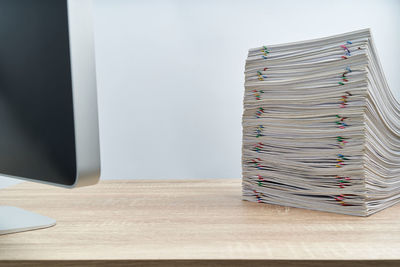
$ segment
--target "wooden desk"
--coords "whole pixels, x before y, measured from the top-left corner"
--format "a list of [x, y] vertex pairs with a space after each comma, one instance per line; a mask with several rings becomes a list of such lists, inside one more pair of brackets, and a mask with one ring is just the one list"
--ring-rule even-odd
[[237, 179], [219, 180], [182, 180], [146, 181], [124, 180], [102, 181], [95, 186], [70, 190], [26, 182], [0, 191], [0, 205], [12, 205], [40, 213], [59, 220], [55, 227], [34, 231], [0, 236], [0, 266], [9, 266], [23, 263], [36, 266], [40, 263], [45, 265], [70, 266], [74, 264], [86, 266], [97, 266], [111, 264], [138, 266], [147, 262], [154, 266], [196, 266], [206, 263], [210, 266], [231, 266], [235, 263], [244, 266], [263, 266], [268, 260], [271, 266], [319, 266], [321, 260], [327, 260], [323, 266], [337, 266], [339, 260], [341, 265], [362, 266], [369, 264], [376, 266], [376, 261], [364, 261], [383, 259], [396, 261], [378, 262], [386, 266], [399, 266], [400, 252], [400, 204], [367, 218], [356, 217], [241, 201], [241, 181]]

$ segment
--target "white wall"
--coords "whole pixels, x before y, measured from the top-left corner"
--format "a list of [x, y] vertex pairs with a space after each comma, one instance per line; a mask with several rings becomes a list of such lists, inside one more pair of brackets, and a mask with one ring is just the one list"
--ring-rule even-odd
[[132, 179], [153, 178], [232, 178], [241, 176], [241, 125], [244, 64], [248, 48], [264, 45], [296, 41], [327, 36], [369, 27], [372, 31], [381, 61], [389, 83], [396, 96], [400, 100], [400, 30], [400, 1], [368, 0], [302, 1], [207, 1], [95, 0], [96, 46], [102, 164], [102, 179], [128, 178]]

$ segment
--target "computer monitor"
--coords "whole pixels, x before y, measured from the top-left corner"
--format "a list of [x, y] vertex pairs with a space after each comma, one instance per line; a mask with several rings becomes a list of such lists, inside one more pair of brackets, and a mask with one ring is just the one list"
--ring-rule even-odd
[[[97, 184], [100, 174], [100, 161], [97, 104], [93, 26], [92, 17], [92, 4], [90, 0], [0, 0], [0, 171], [0, 175], [69, 188]], [[55, 220], [14, 207], [2, 206], [0, 210], [0, 234], [43, 228], [55, 225]]]

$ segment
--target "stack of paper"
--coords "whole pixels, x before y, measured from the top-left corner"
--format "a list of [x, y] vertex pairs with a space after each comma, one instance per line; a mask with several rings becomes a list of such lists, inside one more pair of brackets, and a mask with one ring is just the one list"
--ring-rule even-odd
[[308, 41], [261, 47], [249, 50], [245, 73], [245, 89], [243, 123], [243, 196], [245, 200], [334, 212], [353, 215], [366, 216], [390, 206], [400, 201], [400, 105], [393, 96], [384, 77], [369, 30], [363, 30], [335, 36]]

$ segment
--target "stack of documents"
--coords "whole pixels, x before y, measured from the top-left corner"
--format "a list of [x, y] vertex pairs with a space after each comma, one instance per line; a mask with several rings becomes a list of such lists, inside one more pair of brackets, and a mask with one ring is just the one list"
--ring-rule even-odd
[[393, 96], [384, 77], [369, 29], [339, 35], [308, 41], [259, 47], [249, 50], [245, 72], [245, 89], [243, 123], [243, 199], [251, 201], [363, 216], [369, 215], [400, 202], [400, 104]]

